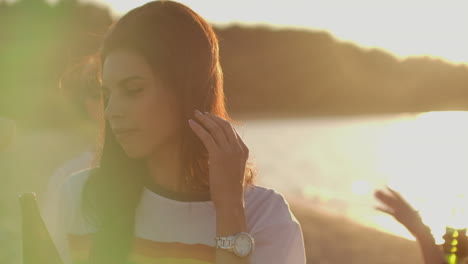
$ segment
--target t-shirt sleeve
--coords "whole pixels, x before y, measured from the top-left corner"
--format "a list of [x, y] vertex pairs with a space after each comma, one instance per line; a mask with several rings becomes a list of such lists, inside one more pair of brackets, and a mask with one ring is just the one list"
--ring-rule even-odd
[[79, 209], [81, 198], [81, 192], [84, 182], [89, 174], [89, 170], [84, 170], [73, 174], [65, 181], [61, 184], [58, 193], [58, 198], [56, 202], [49, 207], [56, 207], [50, 209], [56, 213], [47, 216], [43, 216], [44, 220], [58, 250], [65, 264], [71, 264], [72, 262], [67, 235], [75, 221], [74, 220], [77, 216]]
[[47, 185], [47, 189], [45, 193], [43, 198], [39, 200], [41, 206], [41, 210], [42, 216], [46, 222], [51, 227], [57, 226], [56, 222], [58, 218], [59, 208], [60, 195], [62, 182], [60, 180], [64, 178], [64, 171], [62, 168], [58, 168], [50, 178]]
[[266, 227], [255, 234], [255, 243], [262, 246], [256, 247], [251, 257], [251, 263], [254, 264], [305, 264], [306, 262], [302, 230], [300, 224], [295, 221], [286, 221]]
[[60, 187], [58, 194], [58, 200], [56, 203], [56, 213], [50, 216], [44, 218], [48, 229], [60, 255], [65, 264], [72, 264], [71, 259], [69, 259], [69, 255], [68, 242], [66, 237], [67, 231], [71, 222], [75, 208], [74, 209], [73, 197], [71, 197], [71, 193], [70, 186], [66, 180]]
[[57, 210], [60, 197], [60, 188], [63, 183], [66, 182], [69, 177], [75, 173], [83, 170], [89, 167], [89, 163], [90, 163], [93, 157], [93, 153], [90, 151], [85, 151], [75, 158], [69, 161], [62, 166], [56, 169], [53, 174], [49, 179], [47, 185], [46, 192], [44, 193], [44, 197], [40, 197], [39, 201], [41, 206], [42, 213], [44, 218], [49, 218], [49, 220], [56, 219]]

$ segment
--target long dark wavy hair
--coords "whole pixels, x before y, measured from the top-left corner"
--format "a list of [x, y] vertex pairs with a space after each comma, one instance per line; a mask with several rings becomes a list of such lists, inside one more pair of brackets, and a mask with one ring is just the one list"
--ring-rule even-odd
[[[150, 2], [132, 10], [111, 26], [104, 38], [99, 55], [101, 73], [103, 63], [109, 53], [117, 49], [124, 49], [142, 56], [162, 79], [181, 102], [183, 116], [180, 121], [183, 125], [182, 138], [182, 150], [185, 175], [190, 175], [185, 179], [195, 191], [209, 191], [208, 170], [208, 153], [201, 140], [196, 136], [188, 125], [187, 119], [193, 118], [193, 111], [197, 109], [215, 114], [235, 124], [240, 124], [228, 116], [225, 107], [225, 99], [223, 89], [223, 73], [220, 65], [218, 40], [211, 26], [201, 17], [189, 8], [176, 2], [163, 0]], [[103, 117], [100, 149], [95, 164], [83, 189], [82, 211], [88, 223], [96, 227], [97, 231], [93, 236], [93, 242], [89, 257], [89, 263], [98, 264], [109, 264], [126, 263], [131, 252], [134, 238], [135, 212], [140, 200], [143, 187], [143, 179], [147, 169], [143, 159], [128, 158], [110, 130], [108, 122]], [[252, 163], [248, 161], [245, 173], [246, 185], [252, 185], [257, 171]], [[103, 107], [107, 104], [103, 98]]]

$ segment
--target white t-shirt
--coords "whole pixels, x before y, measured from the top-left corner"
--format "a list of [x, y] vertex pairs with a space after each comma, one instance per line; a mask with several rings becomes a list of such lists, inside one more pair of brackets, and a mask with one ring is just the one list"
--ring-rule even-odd
[[[215, 252], [216, 220], [215, 209], [212, 201], [204, 201], [186, 202], [169, 199], [154, 192], [144, 186], [141, 200], [136, 211], [135, 233], [134, 248], [130, 257], [132, 264], [178, 264], [182, 263], [199, 264], [215, 263]], [[254, 186], [246, 189], [244, 193], [245, 207], [245, 212], [249, 234], [253, 236], [255, 243], [255, 249], [250, 258], [252, 264], [306, 264], [302, 230], [300, 224], [291, 212], [288, 204], [282, 195], [275, 191], [264, 187]], [[73, 263], [85, 263], [91, 244], [91, 234], [97, 230], [86, 224], [80, 211], [81, 191], [89, 175], [90, 169], [74, 173], [62, 187], [62, 193], [60, 201], [58, 225], [52, 228], [51, 233], [66, 264]]]
[[67, 179], [70, 176], [74, 173], [91, 167], [91, 163], [93, 160], [95, 155], [94, 146], [88, 146], [86, 151], [84, 151], [77, 156], [70, 160], [65, 163], [54, 171], [53, 175], [48, 179], [47, 188], [45, 194], [43, 198], [39, 200], [41, 208], [41, 213], [43, 218], [52, 226], [57, 225], [52, 222], [58, 219], [56, 214], [58, 213], [57, 207], [59, 202], [60, 196], [60, 190], [61, 186]]

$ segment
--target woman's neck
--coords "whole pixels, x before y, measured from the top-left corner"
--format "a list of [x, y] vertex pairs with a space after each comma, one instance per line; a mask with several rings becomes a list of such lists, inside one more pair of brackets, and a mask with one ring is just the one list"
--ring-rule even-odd
[[166, 144], [147, 158], [147, 164], [148, 172], [147, 174], [149, 187], [153, 186], [156, 189], [163, 189], [169, 192], [187, 195], [194, 194], [197, 198], [201, 193], [193, 190], [186, 179], [187, 177], [184, 165], [182, 159], [182, 155], [180, 142], [170, 144]]
[[188, 186], [186, 186], [183, 175], [183, 170], [180, 157], [181, 155], [180, 151], [176, 144], [172, 144], [160, 149], [147, 158], [147, 162], [148, 174], [149, 180], [167, 190], [180, 193], [187, 192]]

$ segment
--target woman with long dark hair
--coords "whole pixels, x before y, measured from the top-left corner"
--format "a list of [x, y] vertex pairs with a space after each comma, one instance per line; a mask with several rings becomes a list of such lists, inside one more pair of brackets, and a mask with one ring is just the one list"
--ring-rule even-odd
[[305, 258], [302, 229], [282, 195], [271, 189], [254, 185], [255, 169], [248, 160], [249, 150], [233, 126], [236, 122], [229, 117], [225, 108], [223, 88], [223, 76], [219, 60], [218, 41], [210, 25], [196, 13], [184, 5], [170, 1], [155, 1], [131, 10], [112, 26], [106, 35], [100, 52], [102, 89], [104, 93], [105, 120], [102, 127], [103, 135], [102, 150], [94, 168], [76, 173], [62, 186], [61, 215], [57, 239], [61, 253], [68, 263], [72, 260], [100, 264], [135, 263], [272, 263], [305, 264]]

